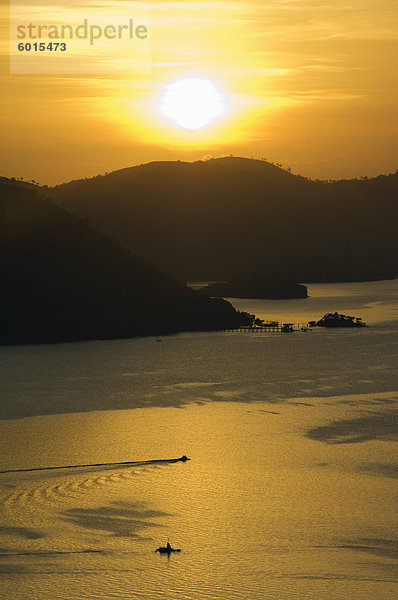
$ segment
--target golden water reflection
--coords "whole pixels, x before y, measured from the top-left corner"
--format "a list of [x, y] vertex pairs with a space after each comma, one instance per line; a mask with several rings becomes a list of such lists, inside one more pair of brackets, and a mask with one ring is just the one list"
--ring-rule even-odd
[[[32, 598], [209, 598], [334, 598], [353, 597], [366, 600], [377, 586], [379, 598], [387, 598], [394, 582], [393, 562], [397, 557], [398, 543], [394, 531], [397, 482], [381, 469], [366, 472], [366, 466], [394, 465], [391, 449], [395, 444], [387, 438], [351, 443], [315, 439], [310, 433], [326, 422], [352, 423], [358, 409], [329, 398], [305, 403], [293, 402], [269, 411], [264, 404], [215, 403], [181, 409], [173, 408], [85, 413], [31, 419], [31, 429], [44, 430], [57, 420], [59, 433], [63, 428], [70, 458], [79, 456], [79, 448], [96, 444], [92, 456], [136, 460], [179, 457], [185, 451], [193, 460], [183, 463], [134, 464], [130, 466], [76, 469], [58, 472], [1, 475], [2, 515], [0, 530], [3, 550], [1, 564], [10, 598], [22, 598], [28, 591]], [[168, 538], [184, 551], [168, 560], [152, 551]], [[39, 446], [31, 446], [31, 454], [40, 466], [47, 459]], [[369, 410], [369, 398], [364, 399], [367, 414], [377, 417], [382, 399]], [[384, 409], [390, 410], [392, 397], [385, 398]]]
[[[297, 332], [293, 334], [205, 333], [173, 335], [156, 344], [155, 338], [0, 349], [0, 375], [2, 399], [0, 406], [0, 563], [3, 596], [9, 600], [158, 600], [162, 599], [211, 600], [368, 600], [375, 595], [381, 600], [393, 598], [397, 581], [398, 538], [396, 534], [398, 377], [397, 281], [319, 286], [309, 301], [281, 301], [278, 309], [291, 321], [317, 306], [322, 313], [335, 310], [364, 317], [373, 326], [362, 330]], [[14, 473], [5, 470], [113, 462], [133, 461], [129, 464]], [[183, 551], [168, 558], [153, 552], [168, 539]], [[152, 462], [179, 457], [185, 453], [192, 459], [187, 462]], [[270, 305], [264, 300], [260, 309], [269, 316]], [[248, 300], [241, 307], [249, 311], [254, 301]]]

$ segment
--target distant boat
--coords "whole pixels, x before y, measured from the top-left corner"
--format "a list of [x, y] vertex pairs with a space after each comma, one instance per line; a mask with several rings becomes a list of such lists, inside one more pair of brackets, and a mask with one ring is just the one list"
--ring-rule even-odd
[[168, 544], [164, 547], [160, 547], [155, 550], [155, 552], [158, 552], [162, 554], [166, 554], [170, 555], [170, 553], [177, 552], [181, 552], [181, 549], [178, 549], [172, 548], [169, 542], [166, 543]]

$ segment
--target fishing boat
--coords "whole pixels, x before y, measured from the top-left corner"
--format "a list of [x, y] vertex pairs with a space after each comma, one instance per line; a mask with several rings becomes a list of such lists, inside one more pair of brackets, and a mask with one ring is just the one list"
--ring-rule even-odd
[[166, 543], [168, 544], [164, 547], [160, 547], [155, 550], [155, 552], [158, 552], [162, 554], [168, 554], [175, 552], [181, 552], [181, 549], [178, 549], [172, 548], [169, 542]]

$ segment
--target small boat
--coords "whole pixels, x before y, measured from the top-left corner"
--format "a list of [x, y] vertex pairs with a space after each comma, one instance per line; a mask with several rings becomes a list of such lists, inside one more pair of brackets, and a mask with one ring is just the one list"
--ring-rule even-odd
[[178, 549], [172, 548], [169, 542], [166, 543], [168, 544], [164, 547], [160, 547], [155, 550], [155, 552], [158, 552], [162, 554], [168, 554], [175, 552], [181, 552], [181, 549]]

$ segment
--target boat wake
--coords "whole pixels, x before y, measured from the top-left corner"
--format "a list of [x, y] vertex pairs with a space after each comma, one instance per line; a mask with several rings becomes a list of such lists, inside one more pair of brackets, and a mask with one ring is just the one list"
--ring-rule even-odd
[[143, 461], [122, 461], [118, 462], [96, 463], [91, 464], [69, 465], [30, 468], [22, 469], [18, 469], [0, 470], [0, 474], [21, 473], [26, 472], [49, 471], [65, 469], [72, 469], [105, 467], [126, 466], [143, 466], [153, 464], [175, 463], [180, 462], [185, 462], [191, 460], [184, 455], [182, 457], [174, 459], [162, 459]]

